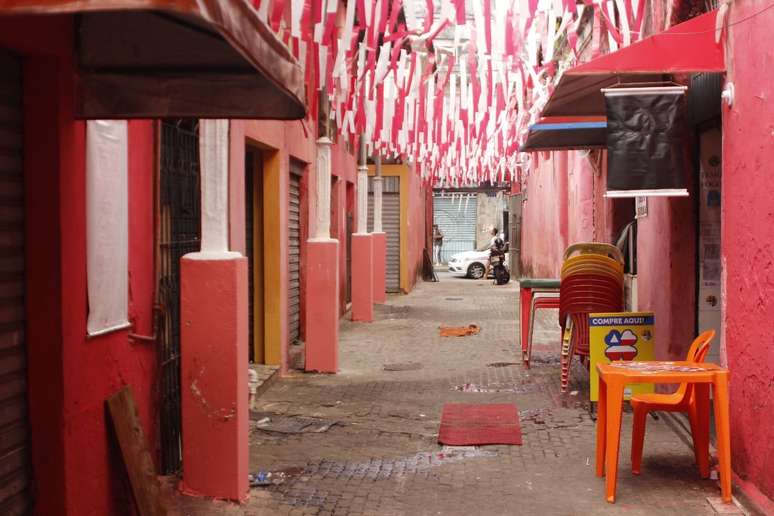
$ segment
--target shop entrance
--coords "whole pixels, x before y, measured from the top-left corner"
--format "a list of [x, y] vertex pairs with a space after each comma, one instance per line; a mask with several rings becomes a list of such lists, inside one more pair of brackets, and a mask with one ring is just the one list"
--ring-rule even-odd
[[245, 159], [245, 213], [246, 253], [248, 261], [248, 339], [249, 359], [251, 363], [265, 363], [265, 354], [264, 278], [263, 191], [263, 159], [262, 152], [258, 149], [247, 148]]

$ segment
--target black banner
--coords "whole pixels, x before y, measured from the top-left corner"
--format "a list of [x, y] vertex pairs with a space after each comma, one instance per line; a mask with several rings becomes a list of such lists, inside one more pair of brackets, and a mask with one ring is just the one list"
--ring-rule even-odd
[[607, 189], [609, 194], [617, 192], [619, 196], [638, 195], [647, 195], [648, 191], [657, 190], [650, 195], [687, 195], [686, 172], [688, 168], [686, 148], [687, 116], [685, 93], [683, 88], [631, 88], [631, 92], [621, 89], [605, 91], [607, 114], [607, 140], [608, 156]]

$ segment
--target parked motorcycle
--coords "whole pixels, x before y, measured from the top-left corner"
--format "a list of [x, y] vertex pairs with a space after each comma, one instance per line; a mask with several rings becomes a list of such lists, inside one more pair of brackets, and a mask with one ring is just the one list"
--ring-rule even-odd
[[490, 250], [490, 255], [489, 260], [490, 266], [494, 279], [496, 285], [506, 285], [510, 280], [510, 274], [505, 261], [505, 254], [507, 250], [505, 245], [498, 237], [499, 244], [493, 246]]

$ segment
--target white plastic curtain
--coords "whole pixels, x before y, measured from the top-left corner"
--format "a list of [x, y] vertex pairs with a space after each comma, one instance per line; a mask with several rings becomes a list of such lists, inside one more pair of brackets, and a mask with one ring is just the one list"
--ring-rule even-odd
[[126, 121], [93, 120], [87, 122], [87, 154], [86, 159], [87, 191], [87, 273], [89, 310], [86, 333], [93, 336], [128, 327], [128, 126]]

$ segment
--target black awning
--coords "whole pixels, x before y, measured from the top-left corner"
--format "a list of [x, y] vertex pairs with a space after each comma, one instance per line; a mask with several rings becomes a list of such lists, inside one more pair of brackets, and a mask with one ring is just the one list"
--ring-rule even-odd
[[52, 15], [73, 16], [76, 65], [76, 117], [87, 119], [119, 119], [175, 117], [209, 118], [302, 119], [306, 112], [304, 73], [301, 67], [290, 51], [261, 19], [253, 6], [245, 0], [112, 0], [106, 3], [87, 0], [6, 0], [0, 15]]
[[527, 140], [520, 149], [521, 152], [545, 151], [550, 150], [569, 150], [595, 148], [606, 148], [606, 137], [607, 123], [604, 117], [549, 117], [541, 119], [539, 123], [530, 126]]

